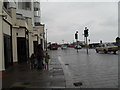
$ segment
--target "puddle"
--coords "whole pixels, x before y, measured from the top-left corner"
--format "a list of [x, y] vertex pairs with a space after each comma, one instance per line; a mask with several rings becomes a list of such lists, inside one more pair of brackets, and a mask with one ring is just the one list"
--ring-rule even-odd
[[72, 84], [77, 87], [79, 86], [79, 87], [83, 85], [83, 83], [81, 82], [76, 82]]
[[70, 64], [66, 64], [64, 65], [68, 65]]

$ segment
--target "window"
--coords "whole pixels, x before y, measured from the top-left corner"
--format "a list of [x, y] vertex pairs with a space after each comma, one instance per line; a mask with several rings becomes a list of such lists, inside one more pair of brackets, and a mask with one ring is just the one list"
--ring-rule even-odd
[[18, 2], [18, 8], [21, 9], [22, 9], [22, 2]]
[[31, 2], [18, 2], [18, 8], [20, 9], [27, 10], [31, 10]]
[[25, 5], [27, 10], [31, 10], [31, 2], [25, 2]]
[[5, 9], [8, 9], [9, 7], [9, 2], [4, 2], [3, 4]]

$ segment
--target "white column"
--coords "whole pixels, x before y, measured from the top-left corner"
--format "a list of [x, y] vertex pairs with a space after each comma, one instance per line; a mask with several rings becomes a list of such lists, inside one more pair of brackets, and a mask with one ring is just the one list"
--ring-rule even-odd
[[13, 62], [18, 62], [17, 49], [17, 38], [16, 34], [17, 28], [12, 28], [12, 39], [13, 51]]
[[3, 43], [3, 28], [2, 24], [3, 26], [2, 21], [2, 7], [3, 3], [4, 2], [0, 1], [0, 56], [1, 54], [0, 61], [0, 71], [5, 70], [4, 63], [4, 55], [3, 52], [4, 54], [3, 50], [4, 52]]
[[33, 47], [33, 42], [32, 35], [33, 34], [29, 33], [29, 55], [30, 57], [33, 52], [34, 52]]

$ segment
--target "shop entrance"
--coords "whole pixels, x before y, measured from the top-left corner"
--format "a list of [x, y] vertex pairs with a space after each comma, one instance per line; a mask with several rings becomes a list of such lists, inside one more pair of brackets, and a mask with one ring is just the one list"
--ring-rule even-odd
[[12, 55], [12, 49], [11, 36], [4, 34], [4, 55], [5, 65], [5, 69], [12, 65], [13, 64]]
[[29, 56], [28, 53], [29, 55], [28, 51], [29, 53], [28, 46], [28, 39], [27, 41], [25, 37], [17, 37], [17, 47], [18, 59], [18, 63], [21, 63], [26, 62]]

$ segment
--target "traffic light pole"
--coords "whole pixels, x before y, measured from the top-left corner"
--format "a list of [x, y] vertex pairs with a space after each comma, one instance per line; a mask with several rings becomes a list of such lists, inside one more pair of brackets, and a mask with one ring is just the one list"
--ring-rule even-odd
[[88, 47], [87, 36], [86, 38], [86, 45], [87, 55], [88, 53]]
[[78, 39], [76, 39], [77, 45], [77, 54], [78, 52]]
[[86, 45], [87, 55], [88, 53], [88, 44], [87, 40], [88, 34], [88, 30], [86, 26], [84, 32], [84, 36], [86, 39], [86, 43], [85, 47]]
[[78, 31], [76, 31], [75, 36], [76, 41], [77, 45], [76, 47], [77, 49], [77, 54], [78, 52]]

